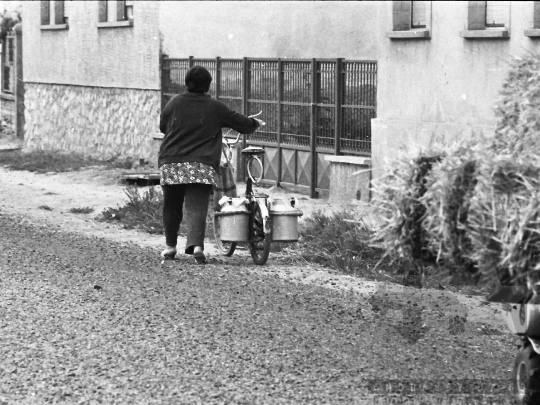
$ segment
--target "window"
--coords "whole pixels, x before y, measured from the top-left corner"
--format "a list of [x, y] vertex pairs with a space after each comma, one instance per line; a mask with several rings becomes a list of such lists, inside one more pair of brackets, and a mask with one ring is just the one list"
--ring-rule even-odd
[[412, 1], [411, 20], [411, 28], [427, 28], [427, 1]]
[[509, 38], [509, 29], [510, 1], [468, 1], [468, 11], [467, 30], [460, 32], [460, 36], [467, 38]]
[[98, 27], [102, 28], [111, 27], [133, 26], [133, 13], [134, 1], [106, 0], [99, 0]]
[[3, 44], [4, 44], [4, 48], [2, 53], [4, 54], [4, 62], [2, 74], [2, 92], [7, 93], [13, 93], [14, 85], [14, 80], [15, 70], [14, 65], [15, 61], [14, 50], [14, 37], [7, 37]]
[[540, 1], [534, 1], [533, 4], [533, 10], [532, 8], [533, 16], [532, 29], [529, 29], [525, 30], [524, 35], [529, 37], [534, 38], [540, 37]]
[[485, 24], [486, 28], [504, 28], [508, 22], [509, 6], [506, 1], [486, 1], [486, 11]]
[[392, 31], [386, 34], [391, 39], [407, 38], [411, 39], [416, 38], [430, 38], [430, 29], [431, 1], [392, 1]]
[[64, 29], [68, 29], [68, 19], [65, 12], [65, 1], [62, 0], [46, 1], [41, 0], [41, 29], [53, 30]]

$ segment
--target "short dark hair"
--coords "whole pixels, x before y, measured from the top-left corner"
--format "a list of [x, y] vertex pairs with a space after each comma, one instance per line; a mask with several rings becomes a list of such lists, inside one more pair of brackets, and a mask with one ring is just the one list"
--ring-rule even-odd
[[203, 66], [195, 65], [187, 71], [185, 78], [185, 84], [189, 92], [200, 93], [205, 93], [209, 91], [210, 85], [212, 81], [212, 77], [209, 71], [205, 68]]

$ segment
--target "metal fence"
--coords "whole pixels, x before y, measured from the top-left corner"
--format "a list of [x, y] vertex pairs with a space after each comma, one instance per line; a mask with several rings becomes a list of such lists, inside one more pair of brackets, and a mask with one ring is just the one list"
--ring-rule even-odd
[[[278, 184], [285, 183], [310, 188], [312, 196], [319, 190], [329, 188], [326, 163], [322, 156], [327, 155], [371, 155], [371, 119], [376, 117], [376, 95], [377, 65], [375, 61], [350, 61], [342, 59], [318, 59], [304, 60], [243, 58], [239, 59], [199, 59], [191, 57], [186, 59], [162, 58], [162, 80], [163, 104], [171, 97], [185, 91], [184, 80], [185, 73], [192, 65], [201, 65], [207, 68], [214, 78], [209, 94], [227, 105], [233, 110], [249, 115], [261, 111], [266, 126], [258, 129], [245, 143], [263, 146], [268, 149], [265, 164], [265, 179]], [[293, 157], [292, 151], [298, 151]]]

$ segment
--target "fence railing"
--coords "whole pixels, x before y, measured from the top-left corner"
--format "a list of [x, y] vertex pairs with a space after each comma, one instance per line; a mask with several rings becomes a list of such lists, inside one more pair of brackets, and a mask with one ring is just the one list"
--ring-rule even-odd
[[243, 58], [239, 59], [200, 59], [192, 57], [181, 59], [164, 57], [162, 63], [162, 87], [164, 104], [170, 97], [185, 91], [184, 80], [185, 73], [192, 65], [201, 65], [207, 68], [214, 78], [209, 94], [227, 105], [232, 109], [247, 115], [261, 111], [267, 125], [250, 136], [250, 140], [262, 144], [336, 154], [367, 155], [371, 154], [371, 119], [376, 117], [376, 91], [377, 65], [375, 61], [352, 61], [341, 59], [318, 59], [304, 60]]

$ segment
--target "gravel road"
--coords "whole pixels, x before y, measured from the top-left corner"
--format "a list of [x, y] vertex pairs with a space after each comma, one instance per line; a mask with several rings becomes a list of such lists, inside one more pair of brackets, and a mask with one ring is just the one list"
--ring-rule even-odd
[[[161, 262], [154, 249], [58, 230], [0, 211], [0, 404], [93, 403], [112, 404], [371, 404], [377, 392], [389, 399], [388, 387], [377, 383], [406, 381], [421, 382], [425, 394], [413, 394], [412, 399], [432, 398], [419, 403], [466, 403], [460, 393], [497, 392], [497, 403], [511, 403], [505, 387], [516, 351], [516, 338], [505, 331], [447, 314], [444, 302], [428, 306], [411, 294], [404, 299], [388, 292], [365, 294], [296, 283], [257, 270], [247, 261], [216, 262], [200, 267], [185, 259]], [[487, 385], [498, 381], [496, 390]], [[427, 394], [438, 394], [438, 402]]]

